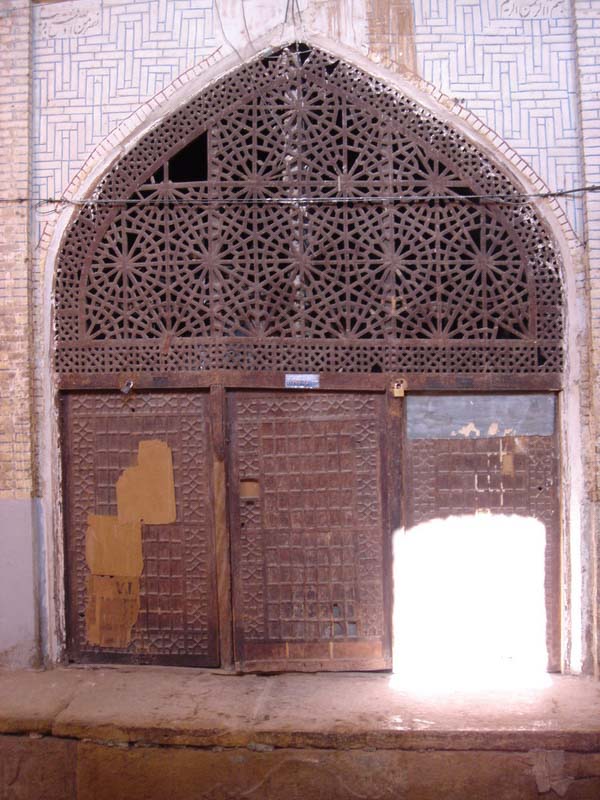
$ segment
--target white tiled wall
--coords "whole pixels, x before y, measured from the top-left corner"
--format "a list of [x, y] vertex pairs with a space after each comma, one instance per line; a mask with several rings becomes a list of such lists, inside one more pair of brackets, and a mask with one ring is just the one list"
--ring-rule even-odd
[[35, 5], [34, 100], [37, 110], [34, 131], [35, 186], [40, 197], [53, 197], [61, 194], [96, 145], [145, 101], [156, 94], [186, 70], [210, 54], [217, 46], [213, 0], [135, 0], [129, 3], [118, 0], [74, 0], [70, 2]]
[[[553, 191], [581, 186], [582, 177], [577, 116], [577, 85], [573, 27], [568, 3], [545, 0], [415, 0], [415, 26], [417, 59], [422, 76], [450, 96], [457, 98], [511, 145]], [[561, 201], [575, 230], [582, 233], [582, 198]]]
[[[228, 47], [227, 26], [235, 16], [235, 4], [204, 0], [74, 0], [39, 5], [34, 6], [34, 101], [37, 107], [34, 134], [35, 189], [40, 197], [60, 196], [96, 145], [133, 112], [183, 73], [222, 46]], [[574, 34], [567, 0], [414, 0], [417, 60], [422, 77], [461, 102], [508, 142], [554, 191], [581, 185], [582, 175], [578, 136]], [[268, 31], [276, 19], [261, 12], [261, 19], [252, 19], [254, 3], [239, 0], [239, 26]], [[574, 228], [581, 233], [582, 199], [562, 200]], [[356, 0], [340, 0], [344, 12], [366, 19], [369, 1], [358, 15]], [[305, 0], [304, 5], [322, 5], [322, 0]], [[281, 0], [280, 17], [285, 17], [285, 0]]]

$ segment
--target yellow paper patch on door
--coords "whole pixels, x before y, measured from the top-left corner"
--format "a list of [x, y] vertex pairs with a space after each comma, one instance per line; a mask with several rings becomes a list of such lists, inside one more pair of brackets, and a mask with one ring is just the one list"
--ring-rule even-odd
[[116, 516], [95, 515], [89, 514], [88, 519], [88, 528], [86, 534], [86, 561], [91, 573], [98, 575], [113, 576], [141, 576], [143, 567], [141, 531], [141, 521], [120, 522]]
[[86, 631], [88, 643], [104, 647], [123, 648], [130, 644], [133, 626], [136, 622], [140, 607], [140, 577], [143, 571], [142, 524], [168, 524], [176, 521], [176, 513], [172, 453], [167, 443], [157, 440], [143, 440], [138, 443], [137, 465], [125, 469], [116, 482], [117, 516], [89, 514], [86, 535], [86, 562], [91, 573], [87, 579]]
[[118, 479], [116, 485], [118, 517], [119, 522], [141, 521], [146, 524], [167, 524], [175, 522], [176, 516], [174, 481], [171, 449], [166, 443], [158, 440], [140, 441], [138, 447], [138, 461], [137, 466], [126, 468]]
[[137, 619], [140, 608], [139, 587], [139, 577], [116, 577], [92, 574], [87, 577], [87, 592], [86, 625], [88, 643], [105, 647], [120, 648], [127, 647], [131, 640], [131, 630]]

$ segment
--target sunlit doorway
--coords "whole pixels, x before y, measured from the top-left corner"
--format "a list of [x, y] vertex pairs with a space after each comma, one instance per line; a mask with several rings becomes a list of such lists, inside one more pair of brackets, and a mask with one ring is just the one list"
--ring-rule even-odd
[[555, 432], [555, 399], [552, 395], [414, 396], [407, 401], [407, 502], [405, 526], [394, 531], [394, 672], [408, 684], [471, 686], [531, 676], [559, 666], [559, 514], [556, 482], [558, 461]]

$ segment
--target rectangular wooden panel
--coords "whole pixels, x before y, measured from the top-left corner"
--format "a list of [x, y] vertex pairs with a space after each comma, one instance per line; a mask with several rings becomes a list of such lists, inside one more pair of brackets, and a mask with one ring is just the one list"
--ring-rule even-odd
[[384, 399], [383, 395], [262, 392], [237, 392], [229, 399], [232, 422], [230, 484], [236, 662], [247, 669], [372, 669], [390, 666], [388, 615], [384, 602], [389, 543], [384, 509], [383, 452]]
[[[546, 635], [549, 670], [560, 669], [560, 515], [558, 489], [559, 449], [555, 423], [556, 405], [554, 395], [489, 395], [478, 397], [410, 397], [407, 401], [407, 460], [406, 467], [408, 528], [436, 519], [443, 520], [453, 516], [480, 514], [514, 515], [540, 521], [545, 529], [545, 579]], [[511, 592], [510, 579], [507, 575], [506, 593]]]
[[[208, 419], [208, 393], [159, 392], [130, 394], [88, 393], [65, 395], [62, 401], [63, 420], [69, 656], [74, 660], [214, 666], [219, 664], [215, 564], [211, 488], [212, 467]], [[91, 575], [91, 567], [102, 573], [120, 571], [117, 561], [122, 560], [106, 535], [107, 530], [114, 540], [141, 524], [141, 576]], [[161, 491], [168, 499], [170, 472], [174, 480], [175, 510], [161, 500]], [[135, 474], [142, 451], [153, 457], [144, 474]], [[90, 550], [90, 536], [103, 537], [104, 549]], [[138, 521], [119, 522], [119, 515], [138, 516]], [[90, 517], [97, 530], [89, 533]], [[123, 495], [118, 502], [117, 482]], [[157, 487], [149, 486], [147, 481], [158, 481]], [[127, 482], [122, 476], [128, 470]]]

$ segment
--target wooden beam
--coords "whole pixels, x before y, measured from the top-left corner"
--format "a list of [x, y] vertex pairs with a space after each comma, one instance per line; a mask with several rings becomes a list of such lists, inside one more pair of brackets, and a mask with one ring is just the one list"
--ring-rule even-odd
[[213, 460], [212, 479], [213, 507], [213, 517], [215, 536], [215, 547], [217, 582], [217, 596], [219, 639], [221, 668], [231, 669], [233, 664], [231, 581], [230, 540], [227, 510], [226, 445], [225, 427], [226, 422], [225, 390], [223, 384], [213, 384], [210, 388], [210, 418]]
[[[426, 392], [486, 392], [559, 391], [562, 387], [562, 376], [558, 373], [516, 374], [470, 374], [384, 373], [319, 373], [319, 391], [386, 391], [392, 381], [401, 379], [405, 382], [407, 394], [415, 391]], [[301, 389], [285, 389], [285, 372], [252, 372], [221, 370], [213, 371], [149, 373], [137, 372], [127, 372], [107, 374], [64, 374], [59, 377], [58, 387], [62, 390], [115, 390], [133, 393], [137, 390], [188, 389], [208, 388], [214, 384], [219, 384], [226, 388], [245, 388], [275, 390], [280, 389], [290, 393]]]

